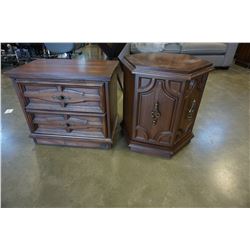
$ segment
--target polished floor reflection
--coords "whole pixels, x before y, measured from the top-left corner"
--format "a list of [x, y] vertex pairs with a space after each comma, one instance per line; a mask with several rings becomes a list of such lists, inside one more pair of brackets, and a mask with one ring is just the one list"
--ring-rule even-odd
[[[2, 181], [2, 207], [250, 207], [249, 136], [249, 103], [250, 71], [235, 65], [228, 70], [216, 70], [211, 73], [208, 80], [194, 130], [195, 136], [190, 144], [169, 160], [163, 158], [130, 152], [123, 137], [120, 135], [115, 146], [112, 150], [105, 150], [52, 146], [37, 145], [28, 137], [29, 131], [10, 80], [2, 75]], [[122, 117], [122, 94], [118, 86], [118, 96], [119, 116]], [[5, 109], [15, 109], [12, 113], [4, 114]]]

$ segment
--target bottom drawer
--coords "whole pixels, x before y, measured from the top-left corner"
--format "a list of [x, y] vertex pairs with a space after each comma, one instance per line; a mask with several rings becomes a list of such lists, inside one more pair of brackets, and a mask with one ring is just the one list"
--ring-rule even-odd
[[31, 115], [34, 126], [34, 133], [45, 134], [63, 135], [74, 136], [79, 136], [91, 138], [96, 137], [105, 138], [107, 134], [106, 129], [105, 114], [85, 115], [60, 114], [44, 113], [40, 113], [34, 112], [36, 113], [30, 113]]

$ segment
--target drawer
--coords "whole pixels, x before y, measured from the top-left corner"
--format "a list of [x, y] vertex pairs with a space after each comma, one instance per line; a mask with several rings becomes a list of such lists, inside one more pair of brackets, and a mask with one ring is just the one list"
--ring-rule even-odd
[[34, 83], [19, 83], [23, 92], [27, 109], [62, 111], [89, 112], [101, 113], [105, 113], [104, 84], [102, 83], [84, 83], [84, 87], [79, 84], [74, 85], [72, 82], [71, 85], [58, 84]]
[[87, 115], [63, 114], [59, 114], [47, 113], [41, 112], [43, 113], [29, 113], [31, 117], [33, 124], [34, 129], [34, 133], [43, 134], [50, 134], [68, 136], [73, 136], [92, 137], [105, 138], [107, 133], [106, 132], [106, 121], [105, 123], [106, 118], [105, 114]]

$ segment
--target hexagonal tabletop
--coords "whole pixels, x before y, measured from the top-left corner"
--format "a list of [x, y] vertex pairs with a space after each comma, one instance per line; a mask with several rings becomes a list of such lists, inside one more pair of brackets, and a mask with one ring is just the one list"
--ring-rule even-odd
[[212, 63], [202, 59], [192, 56], [184, 54], [157, 53], [141, 53], [137, 54], [132, 54], [125, 57], [126, 60], [137, 70], [148, 70], [169, 72], [176, 73], [191, 74], [195, 72], [212, 66]]

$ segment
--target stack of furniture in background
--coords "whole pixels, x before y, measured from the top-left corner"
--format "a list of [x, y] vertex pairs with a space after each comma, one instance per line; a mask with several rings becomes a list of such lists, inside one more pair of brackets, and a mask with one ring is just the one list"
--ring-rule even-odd
[[42, 58], [44, 55], [44, 45], [41, 43], [2, 43], [1, 46], [1, 69], [5, 66], [14, 66], [26, 63], [38, 58]]
[[85, 45], [82, 43], [1, 43], [1, 69], [5, 66], [15, 66], [30, 62], [31, 61], [42, 58], [67, 58], [71, 59], [73, 54], [75, 56], [82, 53], [77, 51]]

